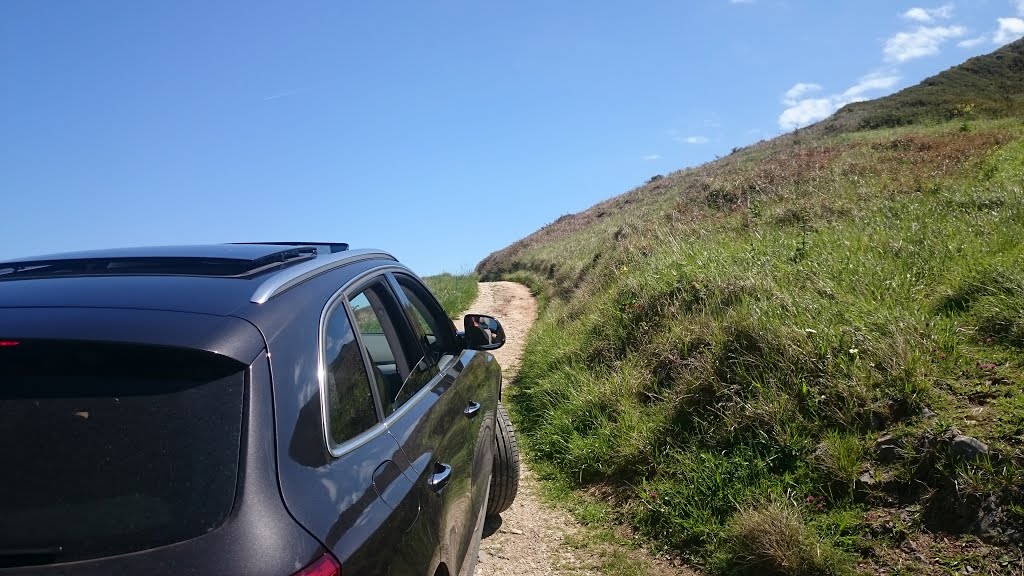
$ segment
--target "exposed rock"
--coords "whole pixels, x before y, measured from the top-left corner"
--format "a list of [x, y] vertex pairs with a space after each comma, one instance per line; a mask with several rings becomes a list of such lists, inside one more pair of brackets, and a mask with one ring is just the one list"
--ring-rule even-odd
[[954, 534], [975, 533], [981, 516], [981, 498], [976, 494], [959, 492], [953, 483], [946, 486], [931, 495], [922, 518], [925, 527], [932, 531], [940, 531]]
[[924, 419], [931, 419], [937, 417], [936, 413], [928, 408], [926, 407], [921, 410], [920, 417]]
[[978, 513], [978, 521], [973, 527], [974, 533], [981, 537], [984, 541], [992, 543], [1020, 545], [1022, 541], [1022, 535], [1013, 519], [1013, 514], [1005, 504], [995, 495], [991, 495], [982, 501]]
[[960, 458], [967, 461], [972, 461], [976, 460], [983, 455], [988, 454], [989, 450], [988, 445], [973, 437], [960, 434], [953, 437], [950, 446], [951, 453]]
[[883, 463], [889, 463], [894, 461], [900, 457], [902, 452], [902, 442], [894, 437], [887, 434], [879, 438], [875, 443], [876, 461]]
[[868, 488], [874, 485], [875, 481], [873, 473], [869, 470], [860, 475], [857, 479], [856, 484], [857, 487], [863, 489]]
[[913, 520], [913, 515], [910, 509], [904, 509], [899, 512], [898, 518], [906, 525], [910, 526]]

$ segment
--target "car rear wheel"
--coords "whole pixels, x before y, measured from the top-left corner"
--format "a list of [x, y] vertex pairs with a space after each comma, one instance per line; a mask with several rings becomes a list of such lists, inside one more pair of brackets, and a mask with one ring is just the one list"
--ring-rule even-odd
[[520, 470], [520, 456], [513, 426], [506, 410], [503, 405], [499, 403], [497, 409], [495, 442], [496, 442], [489, 497], [487, 507], [487, 515], [499, 514], [509, 508], [515, 499], [518, 490]]

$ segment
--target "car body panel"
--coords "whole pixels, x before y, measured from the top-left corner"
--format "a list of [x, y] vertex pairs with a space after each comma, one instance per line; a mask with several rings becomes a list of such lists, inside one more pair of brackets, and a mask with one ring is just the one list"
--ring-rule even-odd
[[[473, 529], [478, 524], [479, 512], [485, 506], [494, 443], [479, 439], [493, 439], [497, 397], [493, 390], [487, 392], [488, 382], [480, 373], [487, 371], [490, 355], [467, 351], [443, 371], [428, 385], [429, 393], [410, 402], [410, 409], [388, 422], [388, 429], [402, 447], [410, 464], [406, 474], [416, 478], [417, 489], [422, 495], [422, 517], [436, 519], [429, 531], [443, 534], [442, 540], [447, 549], [444, 553], [460, 573], [473, 543]], [[452, 467], [452, 479], [439, 495], [428, 488], [428, 481], [436, 462]], [[463, 411], [472, 402], [482, 403], [481, 412], [468, 418]]]

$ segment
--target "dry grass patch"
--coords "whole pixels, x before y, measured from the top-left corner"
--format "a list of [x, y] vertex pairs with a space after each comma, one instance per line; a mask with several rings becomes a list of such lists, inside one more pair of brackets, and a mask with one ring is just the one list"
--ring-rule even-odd
[[789, 502], [771, 502], [742, 509], [736, 514], [726, 532], [728, 563], [740, 573], [765, 575], [799, 575], [803, 576], [847, 574], [849, 561], [838, 551], [819, 537], [805, 524], [797, 507]]

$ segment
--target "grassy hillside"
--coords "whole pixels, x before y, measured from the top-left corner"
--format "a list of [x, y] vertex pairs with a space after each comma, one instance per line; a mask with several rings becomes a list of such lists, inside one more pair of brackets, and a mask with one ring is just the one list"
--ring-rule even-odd
[[1008, 117], [1024, 117], [1024, 42], [1017, 41], [987, 55], [970, 59], [964, 63], [898, 93], [872, 101], [851, 104], [814, 128], [831, 132], [870, 129], [955, 120], [990, 119]]
[[569, 215], [484, 260], [477, 269], [482, 277], [525, 281], [543, 296], [545, 309], [530, 338], [511, 401], [531, 454], [545, 475], [600, 497], [590, 515], [627, 523], [653, 541], [719, 573], [835, 574], [898, 568], [906, 573], [943, 573], [971, 569], [999, 570], [1018, 560], [1024, 532], [1024, 367], [1024, 129], [1019, 120], [956, 120], [875, 130], [803, 132], [763, 143], [699, 168], [674, 173], [576, 215]]

